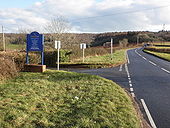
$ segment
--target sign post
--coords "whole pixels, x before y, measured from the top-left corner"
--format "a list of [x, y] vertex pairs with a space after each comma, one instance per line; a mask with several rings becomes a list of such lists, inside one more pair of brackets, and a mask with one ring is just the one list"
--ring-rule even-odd
[[84, 58], [85, 54], [86, 45], [87, 44], [83, 43], [81, 44], [80, 45], [80, 49], [84, 50], [83, 51], [83, 62], [84, 64], [84, 60], [85, 56]]
[[60, 58], [59, 52], [61, 48], [61, 41], [55, 41], [55, 47], [58, 51], [57, 52], [57, 70], [59, 70], [59, 56]]
[[[41, 72], [45, 71], [46, 66], [44, 64], [44, 37], [43, 35], [38, 33], [39, 32], [32, 32], [31, 34], [27, 34], [27, 41], [26, 56], [26, 64], [28, 65], [25, 65], [26, 69], [26, 70], [35, 72], [38, 71], [36, 72]], [[36, 51], [41, 52], [41, 65], [30, 65], [29, 62], [29, 52], [31, 52], [32, 51]]]
[[113, 58], [113, 38], [111, 38], [111, 61]]

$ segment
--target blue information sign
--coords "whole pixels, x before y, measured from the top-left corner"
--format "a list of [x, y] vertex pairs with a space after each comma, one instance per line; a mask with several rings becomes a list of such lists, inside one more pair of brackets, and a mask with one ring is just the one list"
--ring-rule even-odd
[[41, 62], [43, 66], [44, 62], [43, 63], [44, 59], [44, 36], [43, 35], [38, 33], [39, 32], [32, 32], [31, 34], [27, 34], [27, 46], [26, 50], [27, 52], [26, 61], [27, 65], [29, 63], [28, 52], [31, 51], [40, 51], [41, 53], [41, 58], [42, 62]]
[[43, 51], [43, 44], [44, 40], [43, 42], [44, 38], [43, 40], [43, 35], [38, 33], [39, 32], [32, 32], [32, 33], [27, 35], [27, 51]]

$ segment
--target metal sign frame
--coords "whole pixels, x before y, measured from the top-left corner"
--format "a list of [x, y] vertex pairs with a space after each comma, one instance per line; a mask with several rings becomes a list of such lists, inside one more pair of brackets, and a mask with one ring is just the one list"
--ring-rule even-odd
[[41, 53], [41, 64], [44, 65], [44, 35], [40, 34], [37, 32], [32, 32], [31, 34], [27, 34], [27, 43], [26, 54], [27, 52], [26, 57], [26, 64], [29, 64], [29, 52], [34, 51], [42, 52]]

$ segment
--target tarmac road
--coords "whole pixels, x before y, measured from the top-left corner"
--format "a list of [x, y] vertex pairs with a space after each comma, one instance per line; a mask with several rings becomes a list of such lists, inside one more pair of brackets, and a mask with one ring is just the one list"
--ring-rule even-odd
[[76, 72], [86, 73], [91, 74], [98, 75], [108, 79], [112, 80], [124, 88], [126, 88], [132, 95], [134, 97], [142, 104], [149, 122], [153, 128], [170, 128], [170, 62], [166, 61], [145, 53], [142, 51], [142, 47], [137, 49], [130, 50], [127, 52], [128, 58], [127, 56], [128, 60], [129, 63], [113, 68], [98, 69], [80, 70], [73, 70]]

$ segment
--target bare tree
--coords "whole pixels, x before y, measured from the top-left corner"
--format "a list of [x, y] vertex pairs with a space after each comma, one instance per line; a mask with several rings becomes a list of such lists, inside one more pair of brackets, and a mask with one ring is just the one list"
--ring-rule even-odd
[[45, 30], [52, 36], [52, 42], [54, 42], [56, 40], [60, 40], [62, 43], [62, 47], [66, 48], [72, 46], [70, 45], [74, 42], [75, 38], [74, 34], [69, 33], [70, 29], [71, 31], [71, 26], [70, 24], [65, 17], [61, 16], [56, 17], [58, 18], [54, 18], [45, 26]]
[[60, 40], [61, 36], [65, 33], [68, 33], [71, 28], [69, 22], [66, 20], [67, 19], [62, 16], [58, 16], [57, 18], [50, 19], [52, 20], [45, 26], [45, 30], [51, 34], [52, 34], [53, 38], [55, 38], [55, 40]]

